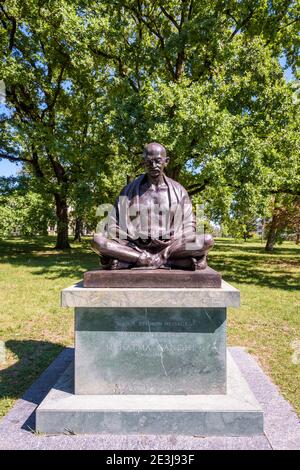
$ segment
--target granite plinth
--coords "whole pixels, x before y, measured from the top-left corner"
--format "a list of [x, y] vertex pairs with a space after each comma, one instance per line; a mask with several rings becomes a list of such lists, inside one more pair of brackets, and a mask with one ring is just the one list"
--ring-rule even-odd
[[210, 308], [239, 307], [240, 303], [240, 291], [223, 280], [220, 288], [167, 288], [163, 287], [157, 288], [84, 288], [82, 281], [62, 291], [61, 302], [61, 307], [99, 307], [103, 308], [110, 307], [139, 308], [137, 307], [146, 308], [156, 307], [169, 308], [175, 307], [182, 308], [199, 308], [208, 307]]
[[54, 433], [61, 433], [70, 432], [78, 434], [104, 433], [117, 434], [161, 434], [213, 436], [249, 436], [263, 433], [263, 414], [261, 408], [232, 358], [228, 352], [228, 385], [226, 395], [86, 395], [73, 395], [73, 366], [69, 366], [36, 410], [36, 428], [37, 432]]
[[143, 394], [148, 395], [163, 394], [168, 395], [179, 394], [217, 394], [226, 393], [226, 308], [88, 308], [80, 307], [75, 309], [75, 394]]
[[217, 394], [226, 392], [226, 306], [239, 306], [239, 291], [223, 280], [220, 288], [99, 288], [84, 288], [81, 283], [64, 290], [62, 294], [62, 306], [75, 307], [75, 347], [75, 391], [79, 394], [184, 394]]
[[181, 288], [221, 288], [221, 274], [208, 267], [203, 270], [193, 271], [174, 269], [159, 269], [155, 270], [143, 269], [111, 270], [104, 270], [100, 269], [91, 271], [84, 273], [83, 287], [99, 287], [116, 288], [120, 287], [133, 288], [142, 288], [161, 287], [170, 288], [174, 287]]

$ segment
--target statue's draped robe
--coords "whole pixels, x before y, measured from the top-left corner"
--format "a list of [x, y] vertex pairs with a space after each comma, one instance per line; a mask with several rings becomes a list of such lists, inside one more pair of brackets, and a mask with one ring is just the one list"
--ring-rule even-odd
[[[179, 183], [164, 175], [164, 182], [167, 188], [167, 195], [169, 203], [167, 210], [159, 213], [156, 206], [145, 207], [141, 202], [143, 191], [145, 191], [146, 175], [142, 175], [124, 187], [116, 201], [107, 221], [104, 234], [106, 238], [113, 240], [124, 245], [130, 246], [138, 251], [147, 250], [152, 253], [158, 252], [168, 247], [169, 255], [187, 240], [192, 240], [195, 233], [195, 218], [193, 214], [192, 205], [186, 190]], [[149, 210], [152, 215], [151, 223], [149, 223]]]

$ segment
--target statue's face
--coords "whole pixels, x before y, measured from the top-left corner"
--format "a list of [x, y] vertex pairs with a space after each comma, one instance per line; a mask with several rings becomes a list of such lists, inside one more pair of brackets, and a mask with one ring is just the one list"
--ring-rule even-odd
[[166, 155], [163, 149], [159, 146], [154, 146], [152, 147], [148, 147], [146, 152], [144, 154], [144, 165], [148, 174], [154, 178], [158, 177], [163, 174], [164, 170], [168, 163], [169, 159]]

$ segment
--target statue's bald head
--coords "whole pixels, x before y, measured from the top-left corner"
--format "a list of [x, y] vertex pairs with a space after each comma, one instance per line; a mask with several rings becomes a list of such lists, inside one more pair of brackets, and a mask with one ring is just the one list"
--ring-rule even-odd
[[149, 155], [159, 154], [163, 157], [166, 157], [167, 155], [165, 147], [157, 142], [152, 142], [144, 146], [144, 157], [146, 157]]
[[166, 149], [160, 144], [156, 142], [151, 142], [145, 146], [143, 156], [143, 160], [145, 168], [149, 178], [155, 178], [162, 177], [164, 170], [168, 163], [169, 159], [167, 156]]

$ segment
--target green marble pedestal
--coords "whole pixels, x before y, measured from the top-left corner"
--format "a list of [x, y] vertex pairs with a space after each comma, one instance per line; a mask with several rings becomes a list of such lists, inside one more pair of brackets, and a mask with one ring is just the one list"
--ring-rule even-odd
[[86, 308], [80, 307], [75, 309], [75, 394], [82, 394], [191, 394], [215, 394], [226, 393], [226, 308], [220, 308], [111, 308]]

